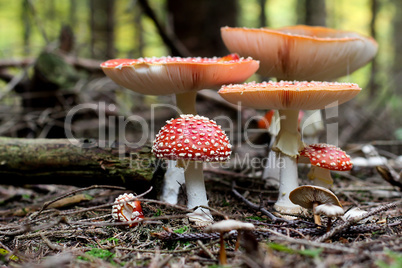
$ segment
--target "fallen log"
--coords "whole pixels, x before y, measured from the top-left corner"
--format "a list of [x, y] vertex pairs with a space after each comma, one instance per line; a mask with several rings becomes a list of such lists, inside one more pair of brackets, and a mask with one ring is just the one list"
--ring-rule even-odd
[[20, 185], [25, 184], [62, 184], [80, 186], [99, 184], [124, 186], [137, 192], [146, 190], [157, 181], [162, 182], [163, 173], [154, 171], [157, 165], [150, 146], [144, 146], [136, 148], [129, 148], [123, 145], [115, 144], [99, 143], [93, 140], [84, 139], [71, 142], [67, 139], [28, 139], [0, 137], [0, 184]]

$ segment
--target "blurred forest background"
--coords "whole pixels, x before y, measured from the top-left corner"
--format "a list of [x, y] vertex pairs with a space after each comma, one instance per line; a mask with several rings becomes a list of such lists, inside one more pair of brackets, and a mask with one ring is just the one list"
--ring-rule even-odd
[[[364, 89], [356, 99], [339, 108], [340, 138], [343, 143], [382, 140], [402, 141], [402, 7], [402, 0], [339, 0], [335, 1], [315, 0], [202, 0], [193, 1], [179, 0], [0, 0], [0, 136], [56, 138], [64, 137], [64, 119], [70, 109], [80, 103], [106, 103], [105, 111], [87, 111], [74, 118], [71, 130], [79, 137], [98, 137], [99, 113], [104, 112], [109, 116], [141, 114], [146, 117], [151, 103], [174, 102], [172, 96], [144, 97], [119, 87], [106, 78], [98, 66], [102, 61], [113, 58], [134, 58], [170, 55], [181, 56], [222, 56], [228, 53], [220, 38], [220, 26], [269, 27], [273, 28], [298, 24], [317, 25], [352, 31], [375, 38], [379, 45], [379, 51], [374, 61], [340, 80], [359, 84]], [[175, 114], [161, 113], [162, 122]], [[211, 118], [210, 108], [199, 110]], [[103, 118], [103, 123], [111, 127], [108, 120]], [[252, 80], [261, 80], [257, 75]]]

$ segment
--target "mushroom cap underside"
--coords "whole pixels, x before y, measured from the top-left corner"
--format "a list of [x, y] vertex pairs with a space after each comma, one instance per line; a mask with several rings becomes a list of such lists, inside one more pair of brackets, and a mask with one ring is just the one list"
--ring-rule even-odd
[[158, 95], [177, 94], [204, 89], [218, 89], [222, 84], [237, 83], [242, 83], [257, 71], [259, 67], [259, 62], [250, 58], [241, 58], [234, 60], [220, 60], [224, 58], [189, 58], [167, 57], [159, 58], [123, 59], [115, 59], [104, 62], [101, 66], [106, 75], [119, 85], [139, 93], [147, 95]]
[[337, 106], [350, 100], [358, 94], [361, 90], [357, 84], [350, 83], [324, 82], [292, 82], [286, 81], [274, 82], [270, 82], [256, 83], [252, 82], [243, 84], [228, 85], [222, 86], [218, 93], [226, 100], [234, 104], [240, 104], [247, 107], [259, 109], [294, 110], [314, 110]]
[[235, 220], [229, 220], [231, 219], [227, 220], [223, 220], [215, 223], [205, 228], [204, 231], [208, 233], [217, 232], [221, 233], [226, 232], [228, 232], [232, 230], [246, 230], [251, 231], [255, 229], [255, 227], [252, 223], [248, 223]]
[[274, 77], [285, 80], [331, 80], [349, 74], [368, 63], [376, 54], [379, 46], [373, 38], [364, 36], [354, 32], [337, 30], [323, 27], [318, 27], [299, 25], [298, 26], [279, 28], [279, 29], [257, 28], [237, 28], [225, 27], [221, 28], [221, 34], [224, 42], [229, 51], [238, 53], [242, 56], [249, 56], [260, 61], [260, 67], [258, 73], [267, 77]]
[[299, 187], [295, 189], [289, 194], [289, 198], [293, 203], [309, 209], [313, 208], [313, 203], [322, 204], [333, 204], [342, 207], [338, 199], [335, 194], [331, 191], [323, 187], [310, 185], [305, 185]]

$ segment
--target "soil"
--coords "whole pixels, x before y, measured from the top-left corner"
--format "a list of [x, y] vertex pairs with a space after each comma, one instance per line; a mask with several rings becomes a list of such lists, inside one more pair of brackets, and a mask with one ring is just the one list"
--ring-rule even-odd
[[[5, 267], [219, 267], [219, 234], [204, 234], [203, 229], [188, 222], [186, 215], [188, 211], [183, 205], [171, 205], [152, 199], [147, 199], [147, 195], [139, 197], [145, 218], [136, 226], [129, 228], [125, 222], [115, 222], [111, 215], [111, 206], [118, 195], [130, 191], [111, 186], [81, 188], [63, 185], [26, 185], [22, 187], [0, 184], [0, 263]], [[267, 215], [266, 211], [273, 212], [272, 205], [278, 195], [274, 187], [265, 186], [258, 171], [251, 176], [229, 170], [208, 169], [205, 173], [208, 194], [215, 221], [234, 219], [255, 224], [256, 231], [243, 233], [240, 237], [240, 247], [236, 250], [237, 233], [231, 232], [224, 237], [228, 265], [234, 267], [402, 267], [402, 255], [401, 194], [398, 189], [387, 184], [376, 172], [374, 168], [362, 168], [346, 175], [337, 175], [332, 189], [338, 196], [345, 210], [355, 207], [373, 213], [366, 221], [354, 222], [337, 219], [331, 228], [339, 230], [324, 241], [319, 241], [325, 233], [325, 228], [314, 225], [311, 212], [294, 217], [290, 220], [273, 222]], [[234, 189], [250, 202], [256, 205], [258, 209], [253, 209], [232, 192], [232, 181], [236, 182]], [[301, 167], [300, 176], [305, 177], [306, 170]], [[324, 226], [328, 219], [322, 217]], [[302, 180], [302, 184], [309, 183]]]

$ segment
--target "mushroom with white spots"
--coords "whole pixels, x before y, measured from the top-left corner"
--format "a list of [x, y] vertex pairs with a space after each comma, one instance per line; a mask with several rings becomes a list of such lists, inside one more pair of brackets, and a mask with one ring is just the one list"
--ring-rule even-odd
[[258, 109], [274, 109], [278, 110], [281, 117], [280, 126], [280, 130], [272, 149], [277, 153], [279, 161], [281, 165], [279, 177], [280, 182], [278, 199], [274, 206], [276, 210], [282, 213], [292, 214], [301, 212], [301, 208], [289, 201], [289, 193], [298, 186], [297, 158], [300, 152], [305, 146], [301, 139], [298, 129], [298, 120], [299, 110], [313, 110], [336, 106], [348, 101], [358, 94], [361, 90], [357, 84], [349, 83], [327, 82], [286, 81], [274, 82], [269, 82], [240, 84], [223, 86], [218, 92], [224, 99], [232, 103], [236, 104], [240, 101], [242, 106]]
[[[232, 54], [222, 57], [203, 58], [199, 57], [159, 57], [131, 59], [112, 59], [102, 63], [101, 67], [105, 74], [109, 77], [116, 83], [133, 91], [146, 95], [162, 95], [175, 94], [178, 112], [182, 114], [197, 114], [195, 104], [197, 91], [204, 89], [218, 89], [222, 84], [239, 83], [244, 81], [254, 74], [259, 67], [259, 62], [249, 57], [247, 58], [239, 57], [238, 54]], [[178, 191], [181, 183], [184, 183], [184, 177], [182, 169], [175, 167], [177, 163], [169, 163], [165, 178], [164, 187], [160, 198], [169, 203], [176, 204]]]
[[332, 170], [337, 171], [347, 171], [352, 169], [353, 165], [349, 155], [338, 147], [337, 146], [321, 143], [319, 144], [311, 144], [306, 146], [300, 153], [300, 158], [298, 159], [308, 158], [312, 166], [308, 174], [308, 178], [313, 181], [315, 185], [324, 187], [329, 188], [332, 186], [333, 182], [330, 171]]
[[[156, 157], [171, 160], [181, 160], [185, 170], [185, 179], [187, 194], [188, 208], [194, 208], [200, 206], [208, 206], [208, 202], [205, 187], [203, 175], [203, 162], [222, 162], [229, 159], [231, 152], [231, 145], [227, 136], [220, 126], [214, 121], [202, 116], [194, 115], [182, 115], [178, 118], [170, 120], [167, 123], [158, 133], [154, 142], [152, 150]], [[209, 225], [213, 219], [208, 209], [199, 207], [193, 213], [189, 214], [189, 219], [199, 225]]]
[[[115, 198], [115, 203], [112, 207], [112, 216], [115, 221], [123, 222], [127, 222], [138, 221], [144, 218], [142, 208], [139, 200], [136, 200], [134, 195], [130, 193], [130, 194], [125, 193]], [[138, 222], [129, 223], [129, 227], [137, 226]]]

